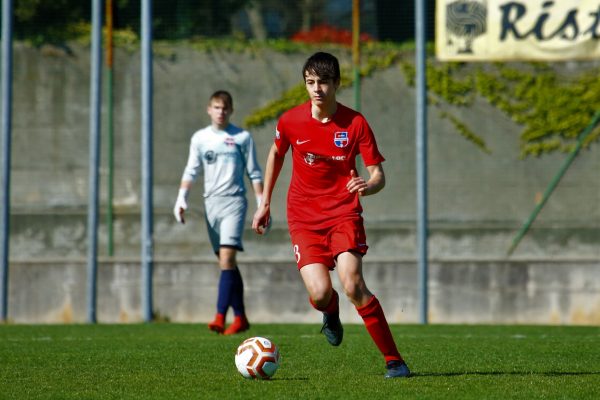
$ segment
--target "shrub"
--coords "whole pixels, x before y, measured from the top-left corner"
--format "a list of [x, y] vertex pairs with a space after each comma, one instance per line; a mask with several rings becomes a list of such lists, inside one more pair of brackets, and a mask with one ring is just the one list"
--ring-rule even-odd
[[[352, 43], [352, 32], [348, 30], [338, 28], [324, 24], [313, 27], [310, 31], [301, 31], [294, 34], [291, 38], [292, 41], [312, 44], [321, 43], [333, 43], [346, 45], [350, 46]], [[371, 42], [375, 40], [367, 33], [362, 33], [360, 36], [360, 42]]]

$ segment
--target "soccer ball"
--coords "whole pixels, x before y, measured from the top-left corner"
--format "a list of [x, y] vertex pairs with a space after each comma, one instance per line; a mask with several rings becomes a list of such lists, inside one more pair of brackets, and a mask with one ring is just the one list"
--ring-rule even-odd
[[253, 337], [247, 339], [241, 343], [237, 350], [235, 357], [235, 365], [242, 376], [249, 379], [267, 379], [271, 378], [279, 367], [280, 355], [277, 345], [268, 339], [261, 337]]

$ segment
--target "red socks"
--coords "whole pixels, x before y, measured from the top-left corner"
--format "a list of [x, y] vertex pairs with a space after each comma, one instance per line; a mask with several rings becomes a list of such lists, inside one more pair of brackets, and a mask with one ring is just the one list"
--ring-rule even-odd
[[384, 356], [386, 362], [398, 360], [397, 361], [404, 362], [398, 351], [381, 306], [377, 298], [373, 296], [366, 305], [356, 308], [358, 313], [363, 319], [367, 330], [375, 343]]
[[317, 310], [323, 312], [327, 314], [333, 314], [337, 312], [339, 312], [339, 297], [337, 291], [333, 290], [333, 293], [331, 297], [330, 301], [326, 307], [324, 308], [320, 308], [316, 305], [312, 299], [313, 298], [309, 298], [310, 304]]
[[[378, 348], [384, 356], [386, 363], [390, 361], [397, 361], [404, 362], [398, 351], [382, 308], [377, 298], [373, 296], [366, 305], [356, 308], [358, 313], [363, 319], [367, 330]], [[320, 308], [314, 303], [312, 299], [309, 299], [312, 306], [318, 310], [328, 314], [333, 314], [339, 312], [339, 297], [337, 292], [333, 289], [333, 294], [329, 303], [325, 308]]]

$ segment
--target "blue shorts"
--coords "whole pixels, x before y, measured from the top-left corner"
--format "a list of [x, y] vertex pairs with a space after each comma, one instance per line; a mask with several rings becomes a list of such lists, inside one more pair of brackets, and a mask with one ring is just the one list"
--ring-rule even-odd
[[243, 251], [242, 237], [247, 209], [247, 200], [245, 196], [221, 196], [205, 198], [205, 216], [209, 237], [214, 251], [217, 255], [221, 246], [226, 246], [231, 247]]

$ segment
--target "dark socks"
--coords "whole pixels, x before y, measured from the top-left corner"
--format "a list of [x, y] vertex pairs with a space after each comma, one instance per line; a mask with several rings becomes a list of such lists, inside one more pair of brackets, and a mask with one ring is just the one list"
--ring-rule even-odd
[[242, 277], [238, 268], [236, 267], [233, 271], [233, 279], [231, 301], [231, 305], [233, 309], [235, 316], [245, 315], [244, 294], [244, 287]]
[[226, 315], [228, 309], [231, 303], [234, 284], [235, 278], [235, 272], [237, 270], [222, 270], [220, 276], [218, 291], [217, 304], [217, 312], [221, 314]]

